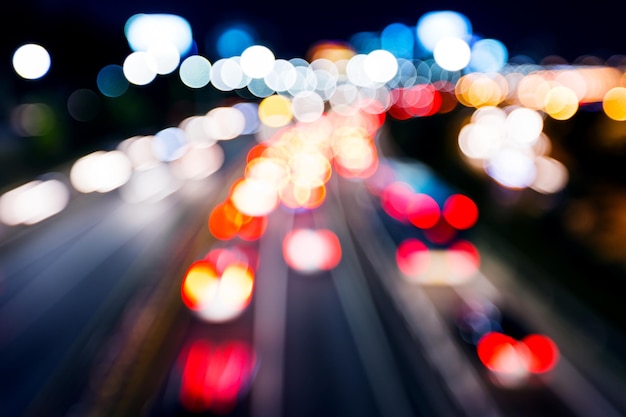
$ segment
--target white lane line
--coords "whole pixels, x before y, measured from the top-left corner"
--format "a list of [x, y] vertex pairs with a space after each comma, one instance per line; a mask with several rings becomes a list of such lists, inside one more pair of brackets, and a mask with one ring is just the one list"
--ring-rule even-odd
[[283, 416], [284, 352], [285, 348], [287, 301], [288, 268], [282, 257], [281, 244], [283, 237], [292, 226], [293, 216], [288, 213], [279, 211], [270, 215], [269, 226], [259, 242], [259, 257], [260, 261], [257, 273], [254, 303], [253, 346], [260, 359], [261, 363], [251, 389], [251, 417]]
[[578, 372], [574, 366], [568, 361], [565, 358], [561, 357], [554, 374], [549, 383], [552, 390], [565, 401], [572, 410], [578, 415], [582, 417], [593, 417], [597, 416], [608, 417], [621, 417], [625, 416], [608, 402], [601, 393]]
[[333, 193], [329, 193], [326, 203], [329, 213], [321, 220], [319, 212], [315, 212], [317, 223], [330, 219], [327, 225], [318, 223], [318, 227], [329, 227], [337, 233], [342, 244], [342, 259], [339, 265], [331, 271], [331, 275], [364, 368], [381, 415], [397, 417], [410, 417], [414, 415], [407, 394], [397, 370], [399, 365], [395, 362], [388, 340], [365, 281], [365, 276], [363, 272], [347, 226], [347, 217], [339, 201], [337, 183], [331, 180], [330, 186]]
[[40, 271], [31, 281], [0, 308], [0, 320], [3, 324], [2, 344], [9, 343], [53, 307], [74, 287], [83, 280], [89, 279], [94, 270], [117, 250], [160, 217], [171, 210], [171, 204], [164, 203], [151, 206], [149, 211], [146, 207], [133, 207], [121, 205], [102, 219], [87, 233], [82, 235], [46, 268]]
[[[351, 229], [360, 236], [359, 241], [381, 278], [384, 285], [402, 314], [406, 317], [414, 338], [424, 347], [425, 354], [446, 383], [458, 405], [467, 415], [473, 417], [500, 416], [501, 412], [487, 392], [486, 388], [474, 369], [467, 363], [460, 349], [454, 342], [442, 317], [422, 288], [417, 285], [410, 285], [400, 277], [397, 265], [384, 254], [395, 245], [380, 222], [369, 197], [363, 187], [352, 186], [350, 199], [362, 209], [354, 212], [363, 212], [362, 219]], [[367, 238], [370, 233], [376, 237], [375, 241]]]
[[[593, 352], [596, 348], [586, 339], [587, 335], [581, 334], [580, 330], [575, 328], [575, 324], [558, 317], [554, 301], [550, 302], [545, 295], [530, 287], [522, 286], [516, 273], [495, 259], [497, 255], [492, 253], [489, 257], [491, 261], [487, 271], [488, 277], [480, 273], [477, 278], [501, 289], [503, 296], [509, 295], [508, 302], [515, 301], [511, 309], [515, 315], [523, 315], [525, 320], [535, 331], [546, 333], [556, 342], [561, 354], [559, 361], [550, 378], [546, 380], [546, 385], [566, 404], [578, 415], [590, 417], [601, 416], [623, 416], [590, 380], [565, 355], [566, 351], [576, 357], [579, 363], [583, 360], [587, 363], [587, 371], [593, 372], [597, 378], [603, 380], [617, 392], [626, 392], [625, 380], [616, 378], [611, 372], [607, 372], [609, 364], [617, 362], [608, 351], [603, 353], [605, 363], [597, 363], [597, 354]], [[617, 394], [617, 399], [621, 400], [623, 405], [623, 396]], [[481, 253], [491, 253], [486, 249], [481, 249]], [[498, 242], [499, 247], [503, 246], [503, 242]]]
[[[551, 321], [550, 327], [553, 332], [557, 329], [564, 331], [561, 341], [571, 338], [573, 333], [581, 333], [577, 329], [567, 326], [564, 322], [557, 320], [549, 310], [555, 307], [549, 305], [550, 301], [544, 298], [540, 306], [538, 301], [540, 297], [538, 293], [530, 294], [514, 284], [514, 280], [509, 271], [499, 270], [494, 274], [489, 274], [489, 279], [480, 271], [471, 283], [470, 288], [453, 288], [459, 296], [466, 300], [476, 299], [476, 295], [480, 294], [496, 304], [507, 294], [515, 294], [514, 298], [518, 299], [524, 294], [526, 302], [532, 302], [533, 307], [528, 309], [528, 313], [533, 313], [534, 325], [546, 327], [547, 321]], [[603, 394], [574, 367], [572, 363], [562, 356], [553, 376], [548, 383], [553, 392], [558, 396], [574, 411], [583, 416], [591, 417], [600, 416], [620, 416], [624, 415], [615, 409]], [[626, 392], [626, 386], [623, 380], [618, 378], [608, 369], [594, 371], [604, 380], [606, 385], [610, 385], [616, 399], [626, 404], [619, 392]], [[585, 343], [586, 347], [580, 346], [587, 341], [579, 340], [585, 336], [578, 334], [578, 341], [572, 349], [579, 349], [577, 356], [580, 360], [586, 356], [588, 361], [594, 357], [593, 347], [588, 347], [589, 343]], [[379, 144], [389, 144], [388, 130], [381, 130], [379, 137]], [[620, 362], [610, 356], [606, 361], [609, 365]], [[400, 289], [397, 293], [398, 297], [407, 297], [406, 292]], [[417, 308], [415, 304], [406, 303], [407, 308]], [[502, 249], [502, 242], [498, 242], [498, 249]], [[483, 248], [479, 247], [480, 253], [483, 254]], [[585, 354], [585, 349], [592, 353]], [[369, 198], [362, 200], [370, 202]], [[415, 314], [422, 314], [416, 310]]]
[[[106, 194], [96, 196], [83, 196], [87, 202], [80, 198], [64, 211], [40, 224], [32, 225], [28, 231], [22, 232], [19, 236], [15, 236], [13, 240], [6, 242], [0, 247], [0, 269], [5, 280], [13, 279], [13, 275], [17, 275], [25, 268], [42, 258], [61, 245], [70, 244], [84, 234], [88, 233], [90, 228], [94, 227], [93, 212], [88, 204], [94, 204], [94, 198], [98, 198], [97, 203], [102, 207], [107, 207], [114, 211], [116, 205], [115, 200]], [[23, 245], [25, 241], [29, 243]]]

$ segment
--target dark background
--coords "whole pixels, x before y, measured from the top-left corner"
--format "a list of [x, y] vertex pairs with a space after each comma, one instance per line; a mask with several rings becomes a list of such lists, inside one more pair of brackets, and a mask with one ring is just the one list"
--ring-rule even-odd
[[[348, 41], [353, 34], [364, 31], [378, 32], [396, 21], [413, 27], [424, 13], [437, 10], [455, 10], [470, 18], [474, 34], [503, 41], [511, 57], [524, 56], [538, 64], [548, 60], [575, 63], [592, 56], [598, 63], [626, 52], [626, 3], [607, 0], [581, 3], [552, 2], [537, 0], [523, 2], [481, 1], [409, 1], [389, 0], [377, 2], [346, 1], [326, 3], [304, 2], [267, 3], [260, 1], [110, 1], [106, 2], [25, 0], [0, 4], [0, 187], [7, 189], [25, 182], [77, 157], [113, 144], [133, 135], [152, 134], [163, 128], [179, 123], [184, 117], [203, 113], [229, 97], [209, 87], [200, 93], [183, 88], [175, 73], [157, 79], [148, 86], [131, 86], [123, 96], [113, 99], [100, 96], [98, 116], [87, 122], [74, 121], [66, 111], [68, 96], [77, 89], [90, 89], [97, 93], [96, 75], [104, 65], [121, 64], [130, 51], [124, 35], [124, 24], [135, 13], [176, 13], [190, 22], [199, 53], [214, 61], [218, 58], [212, 48], [216, 33], [226, 24], [240, 22], [249, 24], [256, 32], [259, 42], [269, 46], [278, 58], [304, 57], [311, 46], [322, 40]], [[417, 141], [418, 137], [452, 137], [459, 131], [459, 119], [444, 115], [393, 123], [391, 127], [400, 148], [410, 156], [423, 160], [438, 169], [445, 179], [464, 187], [483, 202], [483, 218], [541, 262], [551, 261], [558, 276], [563, 259], [577, 259], [570, 269], [606, 282], [604, 291], [593, 293], [597, 307], [609, 309], [608, 316], [619, 310], [620, 300], [608, 301], [608, 297], [617, 297], [626, 261], [610, 259], [609, 269], [598, 269], [598, 252], [602, 251], [597, 242], [582, 236], [582, 244], [566, 232], [564, 223], [572, 212], [572, 202], [585, 204], [595, 211], [597, 229], [616, 229], [611, 210], [621, 210], [612, 197], [608, 201], [602, 190], [609, 189], [611, 197], [626, 195], [626, 146], [604, 148], [596, 146], [600, 114], [581, 111], [573, 120], [565, 122], [551, 121], [547, 126], [557, 149], [570, 165], [573, 180], [565, 194], [554, 197], [545, 210], [523, 202], [537, 198], [531, 193], [508, 193], [471, 178], [461, 167], [454, 168], [447, 159], [453, 142], [444, 141]], [[12, 111], [18, 104], [43, 101], [53, 108], [57, 118], [55, 131], [45, 138], [18, 137], [12, 129], [10, 121]], [[22, 80], [12, 71], [11, 58], [16, 48], [27, 41], [46, 45], [52, 56], [51, 72], [39, 80]], [[577, 293], [588, 294], [586, 280], [567, 281]]]
[[[500, 40], [507, 46], [510, 57], [524, 56], [537, 63], [562, 60], [573, 64], [593, 55], [599, 63], [617, 54], [626, 54], [626, 4], [610, 0], [579, 3], [542, 1], [408, 1], [390, 0], [375, 2], [344, 1], [315, 3], [303, 1], [272, 4], [260, 1], [116, 1], [99, 2], [71, 0], [61, 1], [26, 0], [3, 2], [0, 6], [0, 192], [30, 180], [91, 151], [109, 147], [132, 135], [151, 134], [178, 123], [186, 116], [201, 114], [230, 97], [209, 87], [199, 92], [182, 87], [175, 73], [157, 79], [148, 86], [132, 86], [119, 98], [98, 97], [98, 113], [92, 120], [82, 122], [72, 119], [67, 112], [67, 98], [79, 88], [97, 92], [96, 75], [104, 65], [121, 64], [130, 51], [124, 35], [124, 24], [135, 13], [173, 13], [189, 20], [199, 52], [214, 62], [217, 58], [212, 48], [215, 34], [226, 24], [234, 22], [248, 23], [256, 32], [260, 42], [270, 47], [278, 58], [304, 57], [311, 45], [323, 40], [349, 40], [353, 34], [363, 31], [378, 32], [396, 21], [413, 27], [424, 13], [437, 10], [453, 10], [468, 16], [476, 35]], [[453, 156], [461, 121], [473, 110], [459, 107], [454, 113], [397, 122], [388, 117], [388, 128], [398, 150], [433, 167], [442, 178], [472, 196], [480, 206], [481, 224], [523, 255], [507, 261], [520, 270], [529, 283], [547, 285], [542, 274], [535, 274], [534, 267], [601, 314], [601, 318], [626, 330], [626, 317], [623, 313], [623, 284], [626, 273], [626, 218], [626, 130], [622, 121], [609, 124], [622, 135], [610, 143], [601, 137], [606, 121], [601, 112], [582, 111], [566, 122], [548, 120], [545, 127], [554, 144], [554, 155], [568, 165], [572, 179], [564, 192], [546, 198], [530, 190], [506, 190], [470, 174]], [[42, 137], [20, 137], [11, 126], [12, 111], [22, 103], [46, 103], [55, 113], [55, 129]], [[51, 72], [39, 80], [22, 80], [12, 71], [11, 56], [17, 47], [27, 42], [41, 43], [52, 53]], [[586, 229], [570, 227], [586, 215]]]
[[[302, 2], [285, 2], [273, 3], [258, 1], [201, 2], [193, 1], [127, 1], [89, 2], [74, 0], [28, 0], [19, 2], [5, 2], [0, 8], [2, 12], [2, 44], [4, 53], [25, 41], [53, 42], [57, 39], [62, 40], [68, 53], [80, 47], [86, 39], [98, 40], [107, 46], [106, 50], [94, 51], [93, 61], [123, 60], [125, 41], [122, 28], [127, 19], [135, 13], [171, 13], [180, 15], [190, 21], [200, 53], [210, 54], [210, 36], [221, 25], [230, 21], [244, 21], [256, 29], [260, 39], [273, 49], [278, 57], [287, 58], [304, 55], [313, 43], [324, 39], [348, 40], [352, 34], [362, 31], [379, 31], [389, 24], [398, 22], [413, 26], [424, 13], [435, 10], [455, 10], [468, 17], [476, 34], [501, 40], [509, 49], [510, 55], [525, 54], [538, 61], [549, 55], [558, 55], [571, 62], [586, 54], [604, 57], [624, 52], [624, 14], [626, 7], [623, 3], [606, 0], [582, 3], [530, 1], [520, 2], [482, 1], [411, 1], [388, 0], [383, 2], [344, 1], [328, 3]], [[75, 30], [80, 30], [81, 35], [77, 38]]]
[[[469, 17], [476, 35], [501, 40], [508, 48], [510, 60], [522, 55], [539, 64], [550, 56], [573, 64], [590, 55], [605, 60], [617, 54], [626, 54], [623, 27], [626, 7], [623, 3], [603, 0], [579, 4], [533, 0], [524, 2], [478, 1], [408, 1], [390, 0], [382, 2], [343, 1], [339, 2], [285, 2], [273, 3], [258, 1], [116, 1], [98, 2], [71, 0], [26, 0], [3, 2], [0, 8], [0, 120], [7, 128], [11, 110], [15, 105], [40, 99], [46, 102], [58, 101], [58, 107], [64, 107], [67, 96], [80, 87], [96, 91], [96, 77], [99, 70], [109, 64], [121, 65], [130, 51], [124, 35], [124, 24], [135, 13], [176, 13], [190, 22], [198, 52], [212, 61], [218, 60], [214, 48], [216, 34], [227, 24], [237, 22], [247, 23], [256, 33], [258, 42], [269, 46], [278, 58], [304, 57], [311, 46], [322, 40], [348, 41], [357, 32], [379, 32], [396, 21], [413, 27], [424, 13], [436, 10], [455, 10]], [[28, 149], [20, 158], [42, 170], [67, 157], [78, 155], [101, 143], [102, 138], [147, 133], [179, 122], [183, 117], [206, 109], [192, 108], [182, 102], [199, 101], [189, 91], [175, 90], [172, 84], [176, 74], [160, 77], [148, 86], [134, 87], [121, 99], [103, 100], [99, 117], [88, 123], [60, 119], [62, 140], [52, 149]], [[50, 72], [40, 80], [23, 80], [14, 73], [11, 66], [12, 55], [16, 48], [27, 42], [41, 43], [49, 50], [53, 61]], [[12, 175], [0, 172], [0, 184], [6, 184]], [[11, 131], [5, 127], [3, 142], [11, 141]]]
[[[99, 70], [109, 64], [121, 65], [130, 51], [124, 35], [124, 24], [135, 13], [176, 13], [190, 22], [198, 52], [212, 61], [218, 60], [214, 48], [216, 34], [228, 23], [247, 23], [256, 33], [258, 42], [269, 46], [278, 58], [304, 57], [311, 46], [322, 40], [348, 41], [357, 32], [379, 32], [396, 21], [413, 27], [424, 13], [436, 10], [453, 10], [464, 14], [471, 21], [475, 35], [501, 40], [508, 48], [510, 60], [521, 56], [540, 64], [548, 58], [574, 63], [589, 55], [605, 60], [617, 54], [626, 54], [623, 27], [626, 7], [623, 3], [604, 0], [578, 4], [535, 0], [523, 2], [479, 1], [408, 1], [390, 0], [378, 2], [347, 1], [333, 2], [285, 2], [273, 3], [258, 1], [116, 1], [99, 2], [70, 0], [25, 0], [4, 2], [0, 6], [0, 120], [0, 186], [31, 177], [61, 162], [94, 149], [104, 140], [119, 141], [125, 136], [151, 133], [180, 121], [183, 117], [207, 110], [197, 106], [198, 95], [173, 86], [176, 74], [160, 77], [148, 86], [133, 87], [121, 98], [101, 100], [98, 117], [88, 122], [77, 122], [59, 111], [56, 136], [46, 141], [16, 138], [10, 127], [10, 112], [20, 103], [42, 101], [63, 110], [70, 94], [77, 89], [91, 89], [96, 92], [96, 77]], [[52, 57], [51, 71], [40, 80], [23, 80], [14, 73], [11, 66], [12, 55], [16, 48], [27, 42], [40, 43], [48, 49]], [[204, 92], [209, 107], [221, 98]]]

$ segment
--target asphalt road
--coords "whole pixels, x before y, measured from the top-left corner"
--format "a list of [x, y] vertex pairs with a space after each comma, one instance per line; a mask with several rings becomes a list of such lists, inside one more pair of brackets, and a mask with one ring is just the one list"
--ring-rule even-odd
[[[546, 291], [513, 267], [523, 260], [523, 254], [506, 253], [511, 248], [484, 230], [476, 231], [475, 240], [481, 256], [481, 270], [472, 280], [458, 285], [417, 285], [410, 283], [394, 272], [393, 259], [388, 253], [385, 260], [385, 247], [394, 247], [392, 238], [388, 233], [389, 227], [394, 230], [395, 222], [377, 214], [381, 210], [362, 196], [365, 191], [346, 186], [349, 205], [361, 203], [360, 220], [352, 217], [348, 221], [359, 242], [368, 242], [362, 246], [363, 259], [370, 259], [371, 268], [377, 270], [368, 281], [381, 293], [388, 297], [380, 306], [389, 310], [392, 304], [402, 317], [407, 330], [446, 385], [453, 398], [466, 415], [553, 415], [566, 416], [623, 415], [625, 409], [621, 394], [624, 388], [623, 367], [619, 358], [619, 350], [614, 350], [605, 342], [612, 337], [619, 338], [621, 334], [609, 328], [582, 305], [577, 304], [557, 288]], [[550, 376], [537, 383], [510, 388], [497, 383], [478, 360], [474, 347], [462, 339], [457, 325], [459, 309], [464, 305], [476, 301], [494, 304], [506, 318], [526, 332], [547, 334], [556, 340], [562, 357]], [[374, 225], [378, 239], [369, 239], [366, 235], [367, 225]], [[515, 265], [503, 260], [515, 259]], [[603, 333], [607, 339], [596, 338]]]
[[[333, 176], [325, 204], [311, 212], [294, 212], [280, 209], [273, 213], [266, 232], [259, 241], [250, 244], [260, 255], [252, 302], [238, 318], [225, 323], [208, 323], [189, 313], [180, 300], [180, 281], [187, 266], [213, 246], [223, 244], [210, 236], [204, 224], [211, 206], [217, 203], [241, 167], [235, 164], [202, 183], [185, 188], [154, 204], [124, 204], [116, 193], [81, 196], [66, 211], [34, 227], [22, 230], [3, 242], [0, 257], [3, 277], [0, 304], [0, 414], [8, 416], [139, 416], [166, 416], [193, 415], [180, 405], [181, 353], [197, 340], [217, 344], [237, 341], [254, 353], [252, 364], [234, 407], [226, 414], [244, 416], [345, 416], [520, 416], [625, 416], [623, 362], [610, 343], [601, 343], [571, 319], [573, 310], [607, 336], [611, 331], [556, 289], [548, 294], [538, 291], [507, 258], [506, 245], [479, 228], [473, 235], [481, 255], [481, 269], [464, 285], [417, 285], [402, 278], [395, 261], [396, 243], [412, 233], [383, 214], [377, 200], [362, 183]], [[560, 348], [560, 361], [549, 376], [519, 387], [502, 387], [477, 359], [475, 349], [460, 337], [455, 321], [459, 306], [470, 298], [491, 301], [512, 321], [531, 330], [550, 335]], [[306, 275], [286, 266], [280, 249], [283, 236], [297, 225], [333, 230], [341, 242], [342, 260], [334, 269]], [[421, 164], [393, 162], [403, 175], [431, 175]], [[452, 191], [432, 177], [433, 184], [444, 194]]]
[[192, 226], [185, 223], [185, 217], [193, 209], [180, 196], [149, 205], [123, 205], [116, 194], [109, 195], [87, 196], [52, 221], [38, 226], [4, 247], [2, 253], [3, 287], [0, 311], [2, 335], [0, 344], [2, 384], [0, 404], [4, 415], [22, 415], [37, 399], [37, 395], [58, 377], [71, 386], [59, 392], [70, 395], [75, 386], [87, 370], [83, 367], [90, 361], [89, 354], [97, 352], [97, 345], [110, 336], [111, 325], [128, 306], [133, 297], [145, 287], [152, 287], [155, 281], [161, 279], [161, 270], [167, 261], [163, 254], [171, 252], [180, 238], [177, 234], [181, 228]]

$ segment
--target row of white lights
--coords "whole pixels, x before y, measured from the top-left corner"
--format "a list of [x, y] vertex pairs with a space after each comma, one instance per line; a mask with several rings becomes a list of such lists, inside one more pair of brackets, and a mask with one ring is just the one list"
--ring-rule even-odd
[[[329, 80], [333, 86], [332, 93], [339, 91], [345, 94], [336, 84], [341, 75], [335, 62], [321, 59], [309, 63], [299, 58], [288, 60], [276, 59], [270, 48], [260, 45], [253, 45], [245, 49], [240, 56], [222, 59], [212, 64], [205, 58], [199, 55], [188, 56], [180, 65], [180, 48], [159, 36], [159, 43], [152, 43], [128, 55], [124, 65], [124, 73], [128, 80], [136, 84], [147, 84], [158, 74], [167, 74], [179, 68], [181, 80], [191, 88], [200, 88], [212, 81], [215, 87], [225, 91], [252, 85], [253, 80], [262, 80], [271, 91], [292, 95], [292, 105], [306, 96], [304, 107], [315, 107], [314, 115], [323, 112], [325, 101], [332, 101], [332, 94], [317, 87], [320, 80]], [[65, 184], [60, 179], [36, 180], [8, 192], [0, 197], [0, 220], [9, 225], [36, 223], [61, 211], [70, 200], [70, 190], [61, 191]], [[163, 155], [148, 171], [133, 166], [129, 155], [120, 149], [110, 152], [99, 152], [82, 158], [74, 164], [71, 180], [73, 187], [80, 192], [106, 192], [119, 188], [128, 182], [135, 172], [149, 172], [157, 166], [161, 170], [159, 175], [163, 175], [163, 167], [169, 168], [178, 157], [169, 159]], [[386, 84], [398, 77], [400, 68], [405, 64], [414, 64], [409, 60], [403, 61], [385, 49], [378, 49], [365, 54], [356, 54], [343, 63], [345, 72], [344, 86], [352, 85], [357, 87], [357, 92], [372, 90], [375, 97], [386, 90]], [[471, 49], [466, 41], [467, 27], [445, 27], [436, 12], [432, 16], [430, 25], [441, 25], [435, 31], [439, 39], [430, 41], [435, 63], [446, 71], [459, 71], [469, 63], [471, 58]], [[24, 78], [37, 78], [46, 73], [41, 70], [50, 64], [49, 54], [41, 46], [31, 44], [19, 48], [14, 55], [14, 68]], [[209, 139], [209, 146], [191, 146], [184, 149], [212, 149], [203, 157], [214, 160], [209, 173], [183, 174], [181, 176], [206, 176], [221, 166], [223, 155], [213, 139]], [[94, 175], [106, 166], [117, 166], [120, 175], [109, 175], [107, 181]], [[244, 130], [236, 130], [219, 139], [231, 139]], [[158, 140], [159, 135], [149, 137], [153, 153]], [[299, 121], [314, 121], [316, 117], [307, 118], [302, 111]], [[456, 18], [463, 20], [463, 16], [450, 12], [441, 12]], [[32, 204], [46, 200], [50, 204]], [[88, 168], [87, 159], [92, 161], [92, 168]], [[396, 81], [400, 85], [405, 81], [401, 79]], [[298, 80], [305, 82], [298, 86]], [[178, 129], [182, 132], [182, 122]], [[419, 28], [426, 31], [425, 25]]]

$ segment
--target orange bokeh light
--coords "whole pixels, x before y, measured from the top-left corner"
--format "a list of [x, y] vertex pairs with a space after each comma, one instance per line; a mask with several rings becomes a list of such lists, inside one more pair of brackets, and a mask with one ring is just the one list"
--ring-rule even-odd
[[213, 263], [205, 260], [201, 260], [193, 263], [188, 269], [184, 278], [181, 290], [182, 299], [184, 303], [189, 309], [194, 310], [200, 309], [204, 299], [212, 297], [217, 289], [217, 282], [219, 275]]

